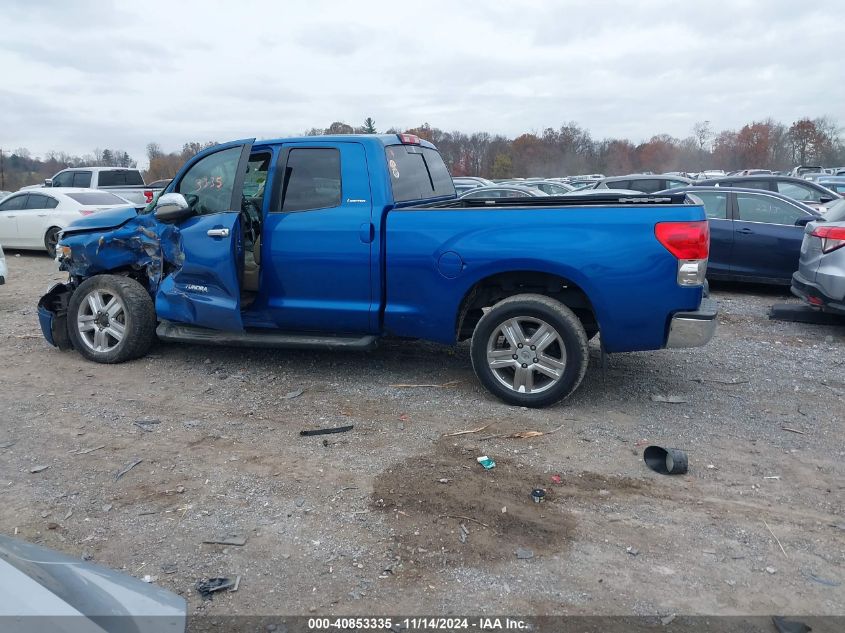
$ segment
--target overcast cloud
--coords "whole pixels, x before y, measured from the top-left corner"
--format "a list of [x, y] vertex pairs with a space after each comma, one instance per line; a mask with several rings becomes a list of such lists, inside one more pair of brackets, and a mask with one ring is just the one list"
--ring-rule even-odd
[[37, 156], [54, 149], [82, 155], [97, 147], [123, 148], [143, 164], [145, 143], [155, 140], [166, 150], [179, 149], [183, 142], [292, 135], [339, 120], [355, 125], [372, 115], [379, 129], [413, 126], [425, 122], [446, 130], [485, 131], [515, 135], [576, 120], [596, 137], [625, 137], [639, 141], [661, 132], [688, 137], [695, 121], [710, 120], [716, 131], [771, 116], [788, 124], [799, 118], [827, 115], [845, 124], [845, 90], [841, 46], [845, 39], [842, 0], [818, 0], [812, 3], [778, 0], [686, 2], [518, 1], [463, 3], [440, 1], [345, 2], [159, 1], [130, 2], [1, 0], [0, 5], [0, 149], [28, 148]]

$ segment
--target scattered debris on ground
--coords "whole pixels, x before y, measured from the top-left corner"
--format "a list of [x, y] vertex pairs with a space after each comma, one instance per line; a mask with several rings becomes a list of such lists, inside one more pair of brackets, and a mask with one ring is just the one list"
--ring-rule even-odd
[[119, 480], [121, 478], [134, 468], [140, 464], [144, 460], [138, 459], [127, 465], [122, 469], [116, 473], [114, 477], [115, 481]]
[[236, 575], [236, 579], [232, 579], [225, 577], [216, 577], [198, 581], [195, 586], [200, 595], [206, 600], [212, 599], [215, 593], [228, 590], [237, 591], [238, 589], [241, 577]]
[[686, 398], [676, 395], [664, 395], [654, 394], [650, 396], [651, 401], [659, 403], [682, 404], [689, 402]]
[[300, 431], [300, 436], [315, 436], [329, 434], [335, 434], [340, 433], [347, 432], [353, 429], [354, 425], [344, 425], [346, 426], [308, 430], [304, 430]]

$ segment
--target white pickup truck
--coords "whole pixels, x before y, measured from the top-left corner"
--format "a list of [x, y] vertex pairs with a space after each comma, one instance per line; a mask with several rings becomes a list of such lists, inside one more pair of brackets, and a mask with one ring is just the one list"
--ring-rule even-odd
[[161, 188], [146, 185], [139, 170], [132, 168], [110, 167], [81, 167], [64, 169], [50, 178], [45, 180], [43, 184], [30, 188], [45, 187], [78, 187], [94, 189], [102, 189], [127, 200], [132, 204], [139, 207], [144, 206], [151, 202]]

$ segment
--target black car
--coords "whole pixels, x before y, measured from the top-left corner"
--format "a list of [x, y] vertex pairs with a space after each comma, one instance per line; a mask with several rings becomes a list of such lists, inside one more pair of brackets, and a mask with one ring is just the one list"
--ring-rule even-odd
[[775, 192], [801, 202], [816, 205], [832, 201], [839, 195], [813, 182], [800, 178], [786, 176], [764, 175], [755, 175], [708, 179], [697, 182], [695, 186], [735, 187], [750, 189], [760, 189]]
[[645, 193], [653, 193], [667, 189], [681, 187], [691, 184], [693, 180], [677, 175], [668, 175], [660, 174], [656, 175], [648, 174], [631, 174], [633, 175], [607, 177], [598, 182], [594, 188], [597, 189], [622, 189], [633, 190]]

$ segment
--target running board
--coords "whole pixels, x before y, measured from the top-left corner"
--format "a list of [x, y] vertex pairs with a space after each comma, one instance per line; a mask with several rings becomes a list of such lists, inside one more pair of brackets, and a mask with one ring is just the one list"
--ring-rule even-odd
[[219, 331], [200, 327], [161, 321], [156, 330], [157, 335], [161, 340], [227, 346], [264, 347], [298, 349], [344, 349], [360, 351], [372, 350], [376, 347], [378, 337], [373, 335], [358, 337], [348, 337], [324, 335], [283, 333], [272, 331], [253, 330], [240, 332]]

